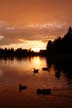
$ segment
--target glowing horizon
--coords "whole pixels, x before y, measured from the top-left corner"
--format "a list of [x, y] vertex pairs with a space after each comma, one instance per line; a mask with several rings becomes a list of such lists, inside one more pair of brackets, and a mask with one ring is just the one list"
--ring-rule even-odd
[[30, 49], [35, 52], [39, 52], [41, 50], [45, 50], [46, 48], [46, 44], [40, 41], [27, 41], [24, 43], [19, 43], [15, 44], [5, 45], [1, 46], [0, 48], [9, 48], [7, 49], [14, 48], [15, 49], [20, 48], [29, 50]]

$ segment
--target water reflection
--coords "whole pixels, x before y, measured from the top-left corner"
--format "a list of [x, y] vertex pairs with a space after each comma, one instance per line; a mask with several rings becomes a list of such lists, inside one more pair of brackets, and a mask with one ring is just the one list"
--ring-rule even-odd
[[60, 62], [57, 60], [53, 61], [49, 61], [47, 58], [47, 64], [50, 70], [51, 69], [53, 64], [54, 66], [55, 72], [54, 70], [55, 74], [55, 76], [57, 79], [61, 79], [59, 78], [63, 75], [66, 79], [67, 80], [71, 83], [70, 84], [72, 83], [72, 64], [70, 60], [70, 62], [68, 61]]
[[0, 68], [0, 77], [4, 76], [3, 75], [3, 72]]
[[62, 72], [59, 71], [55, 72], [55, 77], [58, 79], [60, 79], [61, 75], [61, 73]]
[[[65, 102], [66, 106], [68, 102], [72, 103], [72, 90], [71, 86], [72, 82], [72, 72], [71, 74], [72, 70], [71, 69], [72, 65], [68, 64], [66, 65], [64, 64], [52, 63], [48, 61], [46, 61], [46, 58], [40, 57], [33, 57], [31, 58], [27, 58], [20, 60], [20, 61], [14, 58], [13, 60], [5, 60], [7, 61], [1, 60], [0, 63], [0, 102], [3, 104], [0, 104], [0, 107], [3, 108], [5, 104], [5, 107], [10, 108], [10, 107], [12, 104], [17, 107], [20, 105], [22, 105], [22, 107], [33, 107], [33, 105], [37, 107], [39, 105], [44, 108], [47, 105], [51, 103], [60, 104], [60, 105]], [[39, 69], [37, 70], [39, 71], [35, 73], [38, 73], [34, 76], [34, 70]], [[42, 96], [38, 96], [38, 94], [42, 94]], [[43, 96], [47, 94], [48, 96]], [[33, 71], [33, 68], [36, 68], [34, 69]], [[38, 89], [39, 88], [41, 89]], [[22, 92], [23, 91], [25, 92]], [[19, 93], [20, 92], [22, 93]]]

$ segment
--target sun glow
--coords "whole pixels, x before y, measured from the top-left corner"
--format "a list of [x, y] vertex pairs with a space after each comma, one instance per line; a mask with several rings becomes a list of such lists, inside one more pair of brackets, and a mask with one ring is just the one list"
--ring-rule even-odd
[[40, 48], [32, 48], [32, 51], [37, 52], [41, 51], [40, 50]]
[[[28, 49], [29, 50], [30, 49], [35, 52], [39, 52], [41, 49], [45, 49], [46, 47], [46, 43], [45, 43], [41, 41], [37, 41], [33, 40], [31, 41], [20, 39], [18, 39], [19, 43], [14, 44], [6, 45], [1, 46], [1, 48], [11, 48], [18, 49], [16, 48]], [[21, 43], [20, 44], [20, 42], [21, 42]]]

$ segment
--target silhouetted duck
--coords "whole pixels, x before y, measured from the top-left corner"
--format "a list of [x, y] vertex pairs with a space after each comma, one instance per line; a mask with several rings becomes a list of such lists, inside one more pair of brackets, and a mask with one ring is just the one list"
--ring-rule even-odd
[[21, 84], [19, 84], [19, 91], [21, 92], [23, 90], [27, 89], [27, 86], [25, 86]]
[[42, 70], [47, 71], [48, 71], [48, 68], [47, 67], [43, 67]]
[[35, 70], [33, 72], [35, 73], [33, 74], [38, 73], [39, 69], [32, 68]]
[[50, 95], [51, 93], [51, 89], [37, 89], [37, 94], [40, 95]]

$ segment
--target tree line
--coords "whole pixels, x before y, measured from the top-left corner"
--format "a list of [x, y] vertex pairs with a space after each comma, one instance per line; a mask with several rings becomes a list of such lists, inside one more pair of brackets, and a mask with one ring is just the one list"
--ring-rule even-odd
[[17, 58], [21, 58], [31, 56], [29, 57], [34, 56], [38, 55], [37, 54], [36, 52], [31, 51], [31, 49], [28, 50], [26, 49], [19, 48], [15, 50], [13, 48], [9, 49], [5, 48], [6, 49], [0, 48], [0, 58], [5, 58], [3, 59], [8, 58], [12, 58], [16, 57]]

